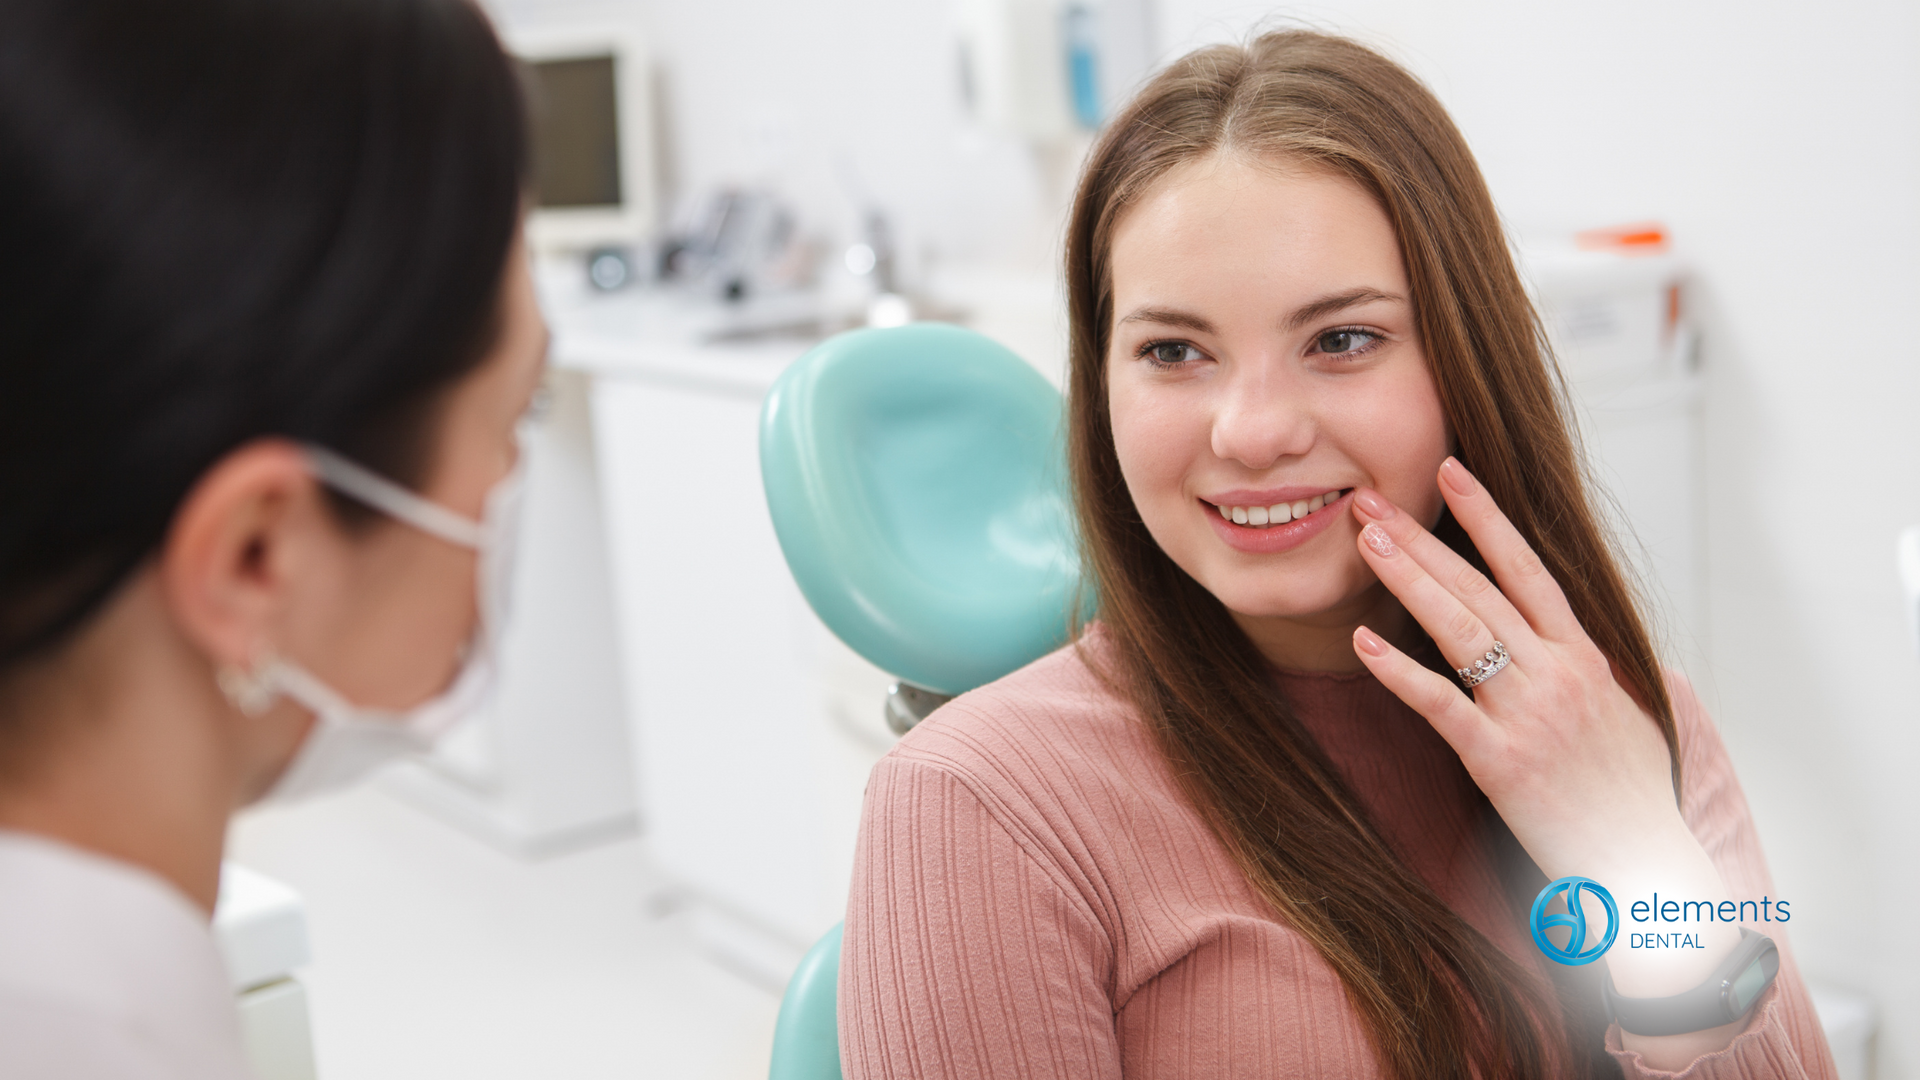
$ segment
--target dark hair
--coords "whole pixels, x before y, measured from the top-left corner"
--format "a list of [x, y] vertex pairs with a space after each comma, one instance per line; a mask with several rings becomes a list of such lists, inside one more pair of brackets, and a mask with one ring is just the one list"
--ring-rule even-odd
[[407, 483], [419, 481], [443, 391], [482, 360], [496, 339], [499, 286], [521, 213], [526, 133], [517, 77], [483, 13], [466, 0], [9, 0], [0, 6], [0, 671], [66, 641], [159, 545], [177, 506], [199, 476], [234, 448], [265, 435], [320, 442]]
[[[1574, 987], [1539, 982], [1456, 912], [1390, 848], [1363, 805], [1281, 697], [1270, 668], [1220, 602], [1169, 558], [1146, 529], [1121, 476], [1108, 407], [1105, 365], [1113, 322], [1110, 245], [1117, 222], [1174, 167], [1215, 154], [1236, 154], [1327, 170], [1367, 190], [1393, 224], [1411, 285], [1418, 331], [1461, 461], [1480, 479], [1561, 586], [1576, 617], [1665, 734], [1679, 783], [1674, 717], [1647, 630], [1587, 495], [1557, 380], [1486, 185], [1463, 138], [1433, 95], [1404, 69], [1351, 40], [1289, 30], [1191, 53], [1157, 76], [1110, 126], [1088, 158], [1070, 220], [1066, 249], [1070, 326], [1069, 452], [1079, 524], [1114, 662], [1108, 676], [1137, 705], [1192, 800], [1255, 889], [1337, 972], [1388, 1074], [1403, 1080], [1618, 1072], [1600, 1051], [1603, 1025]], [[1444, 516], [1435, 532], [1484, 571], [1485, 563], [1459, 526]], [[1519, 848], [1496, 818], [1494, 850]]]

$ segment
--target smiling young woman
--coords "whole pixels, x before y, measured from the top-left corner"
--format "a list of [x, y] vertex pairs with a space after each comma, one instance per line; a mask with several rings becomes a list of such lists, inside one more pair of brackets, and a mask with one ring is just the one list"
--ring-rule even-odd
[[[1344, 39], [1294, 31], [1194, 53], [1162, 72], [1107, 129], [1084, 170], [1066, 245], [1071, 318], [1070, 465], [1098, 613], [1073, 646], [952, 703], [904, 739], [870, 780], [840, 981], [843, 1059], [849, 1076], [1638, 1076], [1691, 1067], [1702, 1077], [1831, 1076], [1831, 1063], [1789, 954], [1772, 986], [1737, 1021], [1658, 1037], [1622, 1032], [1603, 1009], [1601, 983], [1630, 998], [1665, 999], [1695, 987], [1741, 944], [1736, 928], [1717, 925], [1686, 958], [1615, 950], [1604, 966], [1559, 968], [1528, 939], [1528, 907], [1550, 876], [1590, 875], [1632, 896], [1655, 886], [1714, 901], [1771, 891], [1752, 821], [1719, 738], [1683, 680], [1662, 673], [1634, 598], [1591, 508], [1553, 371], [1486, 187], [1463, 141], [1433, 97], [1400, 67]], [[1502, 667], [1463, 694], [1453, 670], [1496, 655]]]

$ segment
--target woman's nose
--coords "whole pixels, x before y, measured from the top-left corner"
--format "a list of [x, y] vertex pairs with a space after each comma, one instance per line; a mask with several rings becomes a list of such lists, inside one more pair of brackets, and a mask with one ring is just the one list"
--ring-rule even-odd
[[1223, 388], [1213, 419], [1212, 450], [1217, 456], [1257, 471], [1267, 469], [1287, 457], [1304, 455], [1312, 446], [1316, 429], [1307, 395], [1282, 374], [1269, 369], [1236, 373]]

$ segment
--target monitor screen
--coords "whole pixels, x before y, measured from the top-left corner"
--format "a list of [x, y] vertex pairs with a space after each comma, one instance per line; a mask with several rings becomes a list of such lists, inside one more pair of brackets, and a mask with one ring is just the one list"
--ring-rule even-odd
[[527, 65], [530, 74], [533, 121], [534, 176], [538, 205], [550, 208], [618, 207], [622, 202], [618, 107], [614, 56], [605, 54], [534, 61]]

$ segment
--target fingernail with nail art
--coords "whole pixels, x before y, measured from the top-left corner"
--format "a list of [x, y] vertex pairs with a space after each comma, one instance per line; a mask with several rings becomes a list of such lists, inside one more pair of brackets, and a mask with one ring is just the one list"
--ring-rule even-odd
[[1389, 558], [1398, 554], [1398, 549], [1387, 532], [1376, 524], [1369, 523], [1361, 531], [1361, 536], [1370, 549], [1383, 558]]

